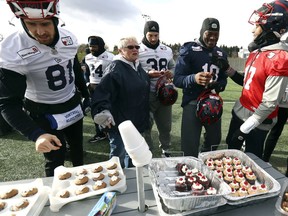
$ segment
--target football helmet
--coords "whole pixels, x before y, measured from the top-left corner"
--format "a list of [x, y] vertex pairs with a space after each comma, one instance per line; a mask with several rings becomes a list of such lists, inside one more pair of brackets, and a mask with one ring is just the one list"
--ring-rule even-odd
[[163, 75], [157, 80], [156, 87], [156, 94], [159, 100], [162, 104], [166, 106], [173, 105], [177, 100], [178, 96], [178, 92], [175, 86], [170, 79], [166, 79], [168, 78], [164, 75]]
[[207, 126], [212, 124], [216, 122], [221, 118], [223, 111], [223, 101], [219, 94], [212, 93], [211, 90], [207, 90], [200, 94], [198, 98], [197, 99], [197, 104], [196, 115], [200, 120], [203, 125]]
[[286, 0], [276, 0], [270, 3], [264, 3], [259, 9], [254, 11], [250, 17], [249, 21], [247, 21], [251, 24], [259, 24], [265, 32], [266, 31], [272, 31], [276, 32], [281, 33], [280, 30], [282, 29], [286, 29], [288, 26], [288, 18], [287, 14], [288, 10], [288, 1]]
[[15, 15], [16, 17], [24, 19], [29, 19], [31, 20], [49, 18], [55, 17], [59, 18], [59, 0], [39, 0], [35, 1], [31, 0], [6, 0], [7, 3], [10, 7], [12, 11]]

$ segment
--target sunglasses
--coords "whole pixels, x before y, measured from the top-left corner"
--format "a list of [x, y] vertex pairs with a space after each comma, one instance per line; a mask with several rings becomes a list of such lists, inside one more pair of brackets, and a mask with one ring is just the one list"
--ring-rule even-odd
[[134, 48], [138, 50], [140, 49], [140, 46], [138, 45], [132, 46], [134, 45], [129, 45], [124, 48], [127, 48], [131, 50], [135, 49]]

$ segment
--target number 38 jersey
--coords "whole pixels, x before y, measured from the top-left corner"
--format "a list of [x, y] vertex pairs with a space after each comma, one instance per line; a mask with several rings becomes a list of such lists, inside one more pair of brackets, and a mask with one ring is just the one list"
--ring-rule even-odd
[[89, 82], [92, 84], [99, 84], [104, 75], [104, 71], [106, 68], [112, 61], [114, 57], [114, 56], [112, 53], [105, 51], [103, 53], [98, 56], [99, 57], [94, 56], [90, 53], [85, 56], [85, 62], [87, 65], [89, 69], [90, 74], [89, 75]]
[[0, 68], [10, 69], [11, 73], [15, 72], [25, 76], [27, 86], [25, 94], [25, 97], [35, 102], [53, 104], [64, 103], [74, 96], [75, 92], [75, 77], [73, 69], [74, 60], [78, 47], [78, 43], [76, 37], [68, 31], [62, 28], [59, 28], [59, 39], [54, 48], [41, 44], [29, 37], [25, 31], [16, 32], [12, 34], [0, 43], [0, 49], [1, 53], [0, 58]]
[[[146, 45], [142, 43], [140, 44], [139, 55], [139, 60], [143, 68], [147, 73], [149, 70], [153, 70], [159, 71], [164, 70], [169, 70], [174, 73], [175, 63], [175, 62], [173, 58], [173, 53], [171, 48], [163, 44], [160, 44], [156, 49], [152, 49], [146, 46]], [[158, 78], [151, 78], [150, 81], [150, 91], [152, 92], [156, 92], [155, 88]]]

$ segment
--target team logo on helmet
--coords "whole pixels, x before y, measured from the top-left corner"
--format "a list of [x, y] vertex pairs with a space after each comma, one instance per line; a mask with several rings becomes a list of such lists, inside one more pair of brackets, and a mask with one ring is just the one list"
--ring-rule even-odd
[[208, 91], [204, 91], [202, 94], [201, 93], [197, 99], [197, 104], [196, 115], [199, 119], [203, 125], [207, 126], [212, 124], [216, 122], [221, 118], [223, 111], [223, 101], [219, 94], [212, 93], [211, 90], [206, 90]]
[[175, 86], [170, 79], [166, 79], [168, 78], [164, 75], [163, 75], [157, 80], [156, 87], [156, 94], [159, 100], [162, 104], [166, 106], [173, 105], [177, 100], [178, 96], [178, 92]]

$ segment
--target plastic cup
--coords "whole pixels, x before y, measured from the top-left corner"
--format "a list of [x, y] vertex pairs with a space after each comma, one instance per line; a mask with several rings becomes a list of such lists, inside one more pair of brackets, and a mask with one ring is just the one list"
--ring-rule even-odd
[[152, 154], [150, 150], [145, 154], [145, 157], [138, 158], [136, 159], [132, 159], [131, 157], [133, 165], [137, 167], [142, 167], [150, 163], [152, 159]]
[[118, 127], [121, 136], [126, 149], [134, 149], [137, 147], [145, 140], [133, 124], [130, 120], [125, 120], [127, 121], [122, 122]]

